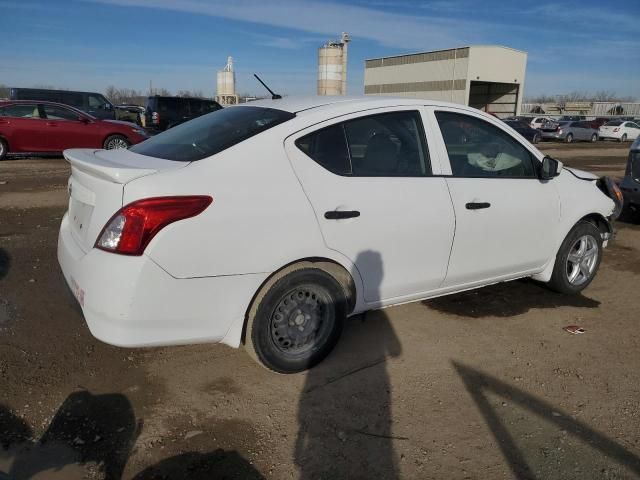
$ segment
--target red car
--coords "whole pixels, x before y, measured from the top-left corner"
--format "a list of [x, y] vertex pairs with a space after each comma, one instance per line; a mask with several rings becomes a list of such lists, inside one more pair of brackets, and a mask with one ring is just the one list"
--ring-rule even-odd
[[146, 139], [148, 135], [145, 130], [133, 123], [110, 120], [100, 120], [72, 107], [57, 103], [41, 101], [0, 101], [0, 161], [9, 153], [58, 153], [69, 148], [89, 148], [104, 149], [127, 148]]

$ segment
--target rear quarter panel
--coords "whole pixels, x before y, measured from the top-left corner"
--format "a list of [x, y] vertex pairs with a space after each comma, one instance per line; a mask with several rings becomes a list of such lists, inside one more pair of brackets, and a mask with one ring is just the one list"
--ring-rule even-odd
[[126, 185], [124, 195], [124, 205], [140, 198], [169, 195], [212, 195], [213, 203], [199, 216], [169, 225], [156, 236], [145, 252], [172, 276], [180, 278], [271, 272], [292, 261], [311, 256], [331, 255], [324, 245], [314, 213], [286, 157], [282, 141], [283, 137], [274, 129], [245, 141], [209, 158], [195, 162], [180, 170], [143, 177]]

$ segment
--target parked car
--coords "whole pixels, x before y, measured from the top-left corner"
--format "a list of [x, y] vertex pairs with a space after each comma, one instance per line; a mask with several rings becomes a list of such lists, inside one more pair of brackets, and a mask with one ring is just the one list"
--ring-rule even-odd
[[113, 105], [101, 93], [45, 89], [23, 88], [10, 88], [10, 100], [17, 100], [46, 101], [60, 103], [74, 107], [96, 118], [103, 119], [116, 119]]
[[68, 148], [79, 148], [110, 149], [127, 148], [146, 139], [148, 135], [140, 127], [132, 123], [98, 119], [70, 106], [49, 102], [19, 101], [0, 102], [0, 160], [10, 153], [59, 153]]
[[559, 140], [567, 143], [571, 143], [574, 141], [587, 141], [596, 142], [598, 139], [598, 130], [591, 128], [588, 121], [560, 121], [560, 122], [543, 126], [541, 130], [542, 138], [545, 140]]
[[540, 128], [551, 121], [549, 118], [545, 117], [536, 117], [529, 119], [529, 125], [531, 128], [538, 129]]
[[630, 121], [614, 120], [607, 123], [599, 128], [599, 135], [602, 140], [613, 139], [623, 142], [629, 140], [635, 140], [640, 133], [640, 126], [633, 122]]
[[603, 117], [598, 117], [592, 120], [588, 120], [588, 122], [591, 127], [592, 128], [597, 129], [601, 126], [607, 123], [611, 120], [611, 118]]
[[637, 211], [640, 209], [640, 136], [633, 143], [630, 149], [629, 153], [624, 177], [620, 185], [621, 190], [624, 196], [624, 205], [632, 210]]
[[221, 109], [221, 105], [214, 101], [200, 98], [173, 97], [161, 96], [151, 96], [147, 98], [144, 121], [144, 126], [157, 131], [163, 131], [184, 122], [208, 113]]
[[564, 115], [560, 117], [559, 121], [581, 121], [586, 119], [586, 116], [582, 115]]
[[537, 144], [542, 138], [541, 133], [538, 129], [531, 128], [527, 123], [519, 121], [506, 120], [504, 122], [533, 144]]
[[501, 121], [471, 107], [409, 98], [288, 97], [233, 106], [205, 115], [157, 135], [128, 150], [111, 151], [76, 149], [64, 151], [72, 167], [69, 211], [62, 217], [57, 255], [67, 283], [77, 299], [93, 335], [110, 344], [129, 347], [217, 341], [236, 347], [243, 343], [252, 356], [269, 368], [284, 373], [302, 371], [323, 360], [337, 342], [346, 316], [394, 304], [424, 299], [530, 276], [565, 294], [577, 294], [592, 282], [612, 231], [610, 224], [618, 205], [602, 191], [606, 182], [589, 173], [562, 167], [562, 163], [542, 154]]
[[142, 119], [145, 114], [145, 108], [137, 105], [128, 105], [124, 104], [122, 105], [115, 106], [116, 118], [118, 120], [126, 121], [142, 125]]

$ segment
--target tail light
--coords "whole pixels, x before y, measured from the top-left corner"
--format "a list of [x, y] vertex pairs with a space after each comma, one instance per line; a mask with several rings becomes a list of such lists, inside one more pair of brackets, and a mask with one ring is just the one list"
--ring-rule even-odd
[[153, 124], [159, 124], [160, 122], [160, 117], [158, 113], [159, 112], [152, 112], [151, 118]]
[[209, 196], [176, 196], [150, 198], [136, 201], [123, 207], [106, 224], [96, 242], [95, 247], [102, 250], [114, 253], [137, 256], [142, 255], [148, 244], [161, 229], [174, 222], [196, 216], [203, 212], [214, 200]]
[[613, 132], [618, 132], [620, 129], [616, 127], [616, 128], [613, 129]]

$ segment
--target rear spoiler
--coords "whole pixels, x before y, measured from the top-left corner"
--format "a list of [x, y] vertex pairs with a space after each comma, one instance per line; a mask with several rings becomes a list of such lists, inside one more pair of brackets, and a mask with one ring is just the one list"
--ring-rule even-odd
[[137, 154], [125, 149], [119, 150], [73, 149], [69, 149], [62, 152], [65, 158], [73, 168], [110, 182], [120, 184], [125, 184], [135, 179], [155, 173], [162, 170], [181, 168], [188, 164], [181, 162], [176, 162]]

